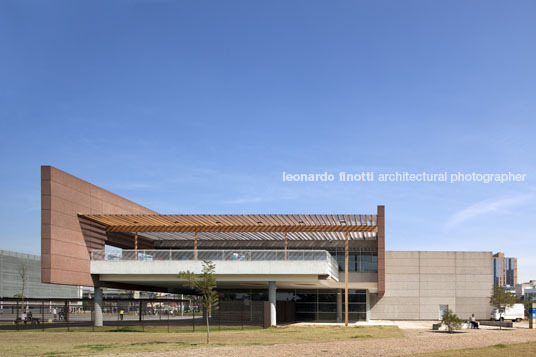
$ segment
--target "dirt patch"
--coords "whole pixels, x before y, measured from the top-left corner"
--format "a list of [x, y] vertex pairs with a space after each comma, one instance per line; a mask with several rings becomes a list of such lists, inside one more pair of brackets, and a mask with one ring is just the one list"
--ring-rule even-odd
[[250, 346], [232, 347], [198, 348], [194, 350], [186, 350], [122, 355], [122, 357], [147, 356], [155, 357], [166, 356], [224, 356], [237, 357], [242, 356], [249, 357], [253, 355], [257, 357], [262, 356], [309, 356], [328, 355], [351, 356], [372, 356], [403, 355], [492, 346], [498, 351], [507, 349], [509, 344], [515, 344], [536, 341], [536, 330], [523, 329], [506, 331], [492, 330], [475, 330], [462, 334], [437, 333], [430, 330], [418, 329], [405, 329], [407, 338], [370, 339], [361, 335], [357, 338], [351, 340], [321, 343], [297, 344], [281, 344], [270, 346]]

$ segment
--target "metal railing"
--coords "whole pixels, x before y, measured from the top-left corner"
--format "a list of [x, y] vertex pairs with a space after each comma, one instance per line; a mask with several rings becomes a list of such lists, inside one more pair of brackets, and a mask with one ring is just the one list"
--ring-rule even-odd
[[195, 260], [228, 261], [327, 261], [332, 266], [337, 269], [337, 262], [327, 251], [323, 250], [220, 250], [91, 250], [91, 261], [172, 261]]

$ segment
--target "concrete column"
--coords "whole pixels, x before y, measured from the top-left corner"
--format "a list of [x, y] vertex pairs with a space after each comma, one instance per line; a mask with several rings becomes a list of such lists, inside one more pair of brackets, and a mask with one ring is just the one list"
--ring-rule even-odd
[[277, 323], [276, 318], [276, 285], [275, 281], [270, 281], [269, 284], [269, 292], [270, 312], [270, 316], [271, 326], [276, 326]]
[[336, 304], [337, 314], [337, 322], [340, 323], [342, 322], [342, 289], [337, 289], [337, 296], [336, 300], [337, 306]]
[[370, 295], [368, 290], [366, 290], [366, 321], [368, 322], [370, 319]]
[[94, 289], [94, 326], [99, 327], [103, 326], [103, 316], [102, 312], [103, 302], [103, 293], [102, 288], [96, 287]]

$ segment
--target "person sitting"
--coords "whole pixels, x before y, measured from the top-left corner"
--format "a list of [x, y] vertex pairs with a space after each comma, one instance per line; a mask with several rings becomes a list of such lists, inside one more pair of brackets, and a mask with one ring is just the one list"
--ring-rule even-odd
[[469, 321], [471, 325], [472, 328], [479, 329], [479, 325], [478, 320], [477, 322], [474, 314], [472, 314], [469, 319]]

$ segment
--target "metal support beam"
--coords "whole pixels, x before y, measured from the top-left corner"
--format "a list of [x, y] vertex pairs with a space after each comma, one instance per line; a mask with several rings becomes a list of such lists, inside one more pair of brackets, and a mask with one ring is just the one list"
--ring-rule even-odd
[[349, 321], [348, 320], [348, 300], [349, 302], [348, 295], [348, 269], [349, 251], [348, 236], [348, 232], [346, 232], [345, 235], [345, 326], [348, 326]]

